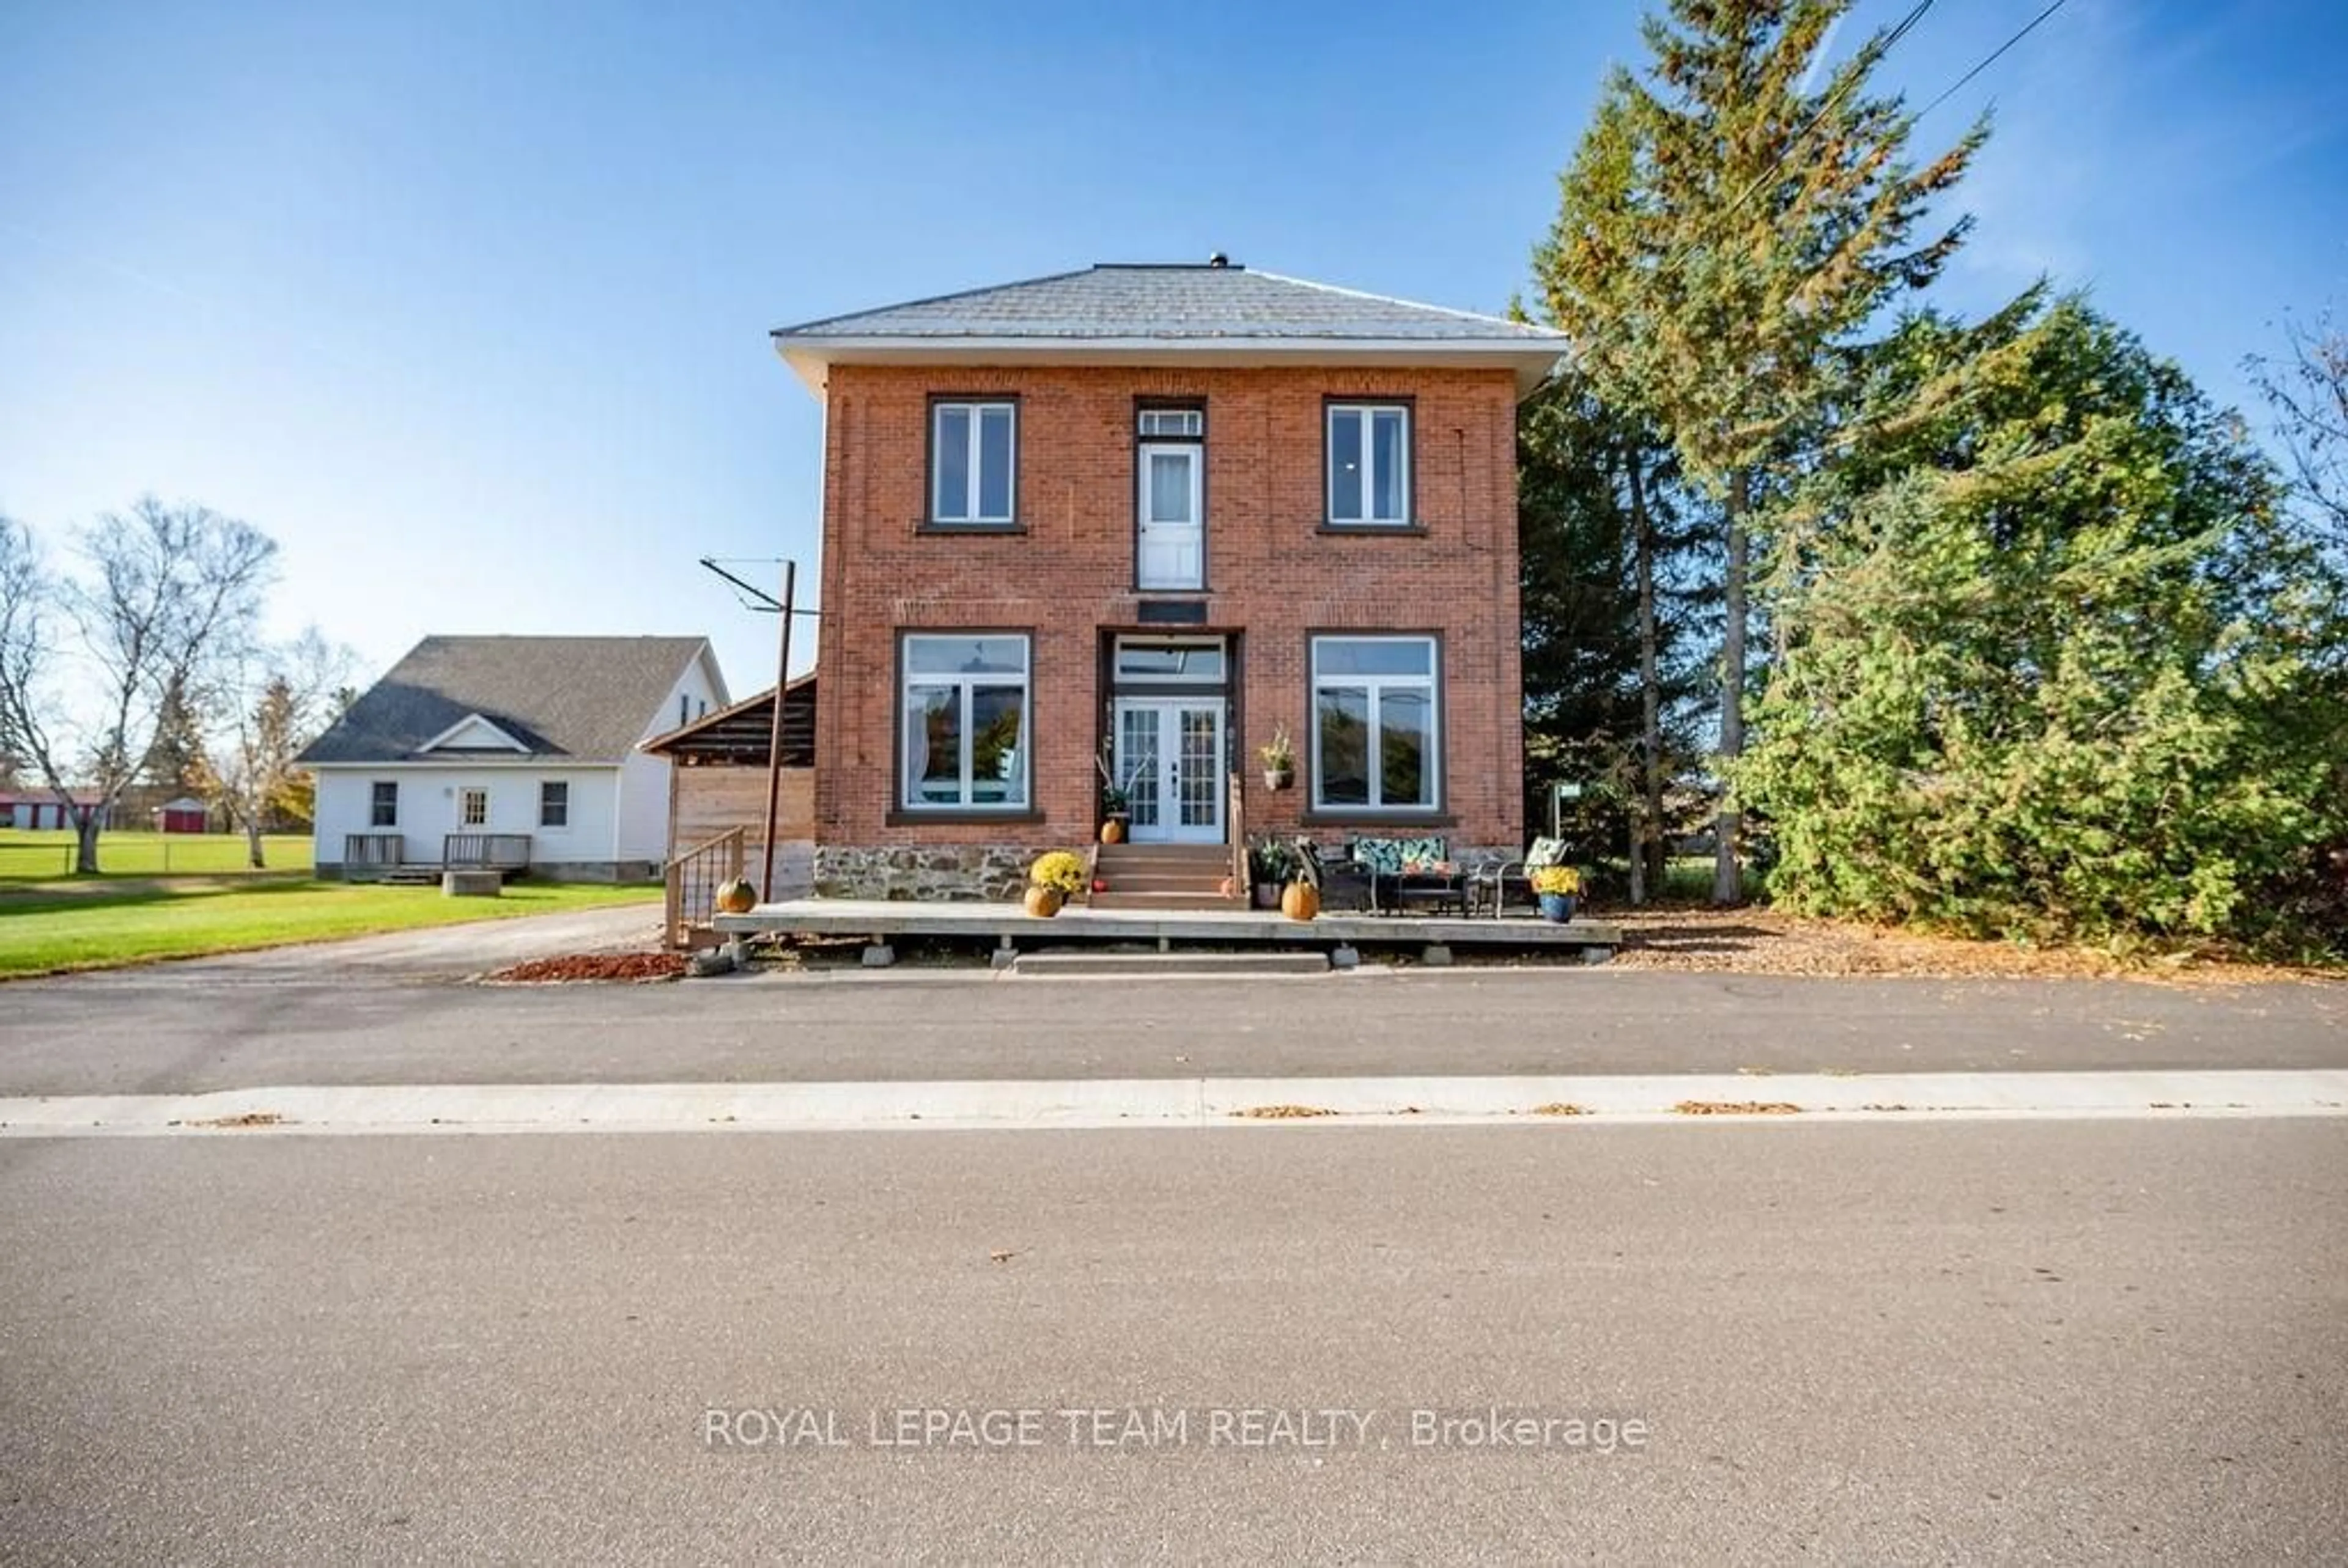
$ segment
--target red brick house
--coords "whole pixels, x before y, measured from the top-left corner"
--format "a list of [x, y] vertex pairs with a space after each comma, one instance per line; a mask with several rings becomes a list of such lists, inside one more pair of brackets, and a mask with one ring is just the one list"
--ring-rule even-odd
[[[778, 352], [824, 403], [826, 419], [815, 814], [817, 891], [850, 897], [1003, 896], [1039, 849], [1090, 842], [1100, 820], [1101, 758], [1128, 784], [1135, 842], [1228, 845], [1238, 815], [1248, 834], [1440, 835], [1460, 855], [1521, 850], [1521, 732], [1515, 447], [1516, 405], [1557, 364], [1562, 338], [1534, 326], [1251, 272], [1219, 259], [1201, 266], [1107, 266], [809, 323], [774, 333]], [[1294, 786], [1267, 789], [1256, 752], [1279, 729], [1294, 743]]]

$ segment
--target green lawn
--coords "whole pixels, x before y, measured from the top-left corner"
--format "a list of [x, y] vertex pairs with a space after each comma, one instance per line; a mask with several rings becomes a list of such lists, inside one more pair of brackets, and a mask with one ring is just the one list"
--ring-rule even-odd
[[[191, 874], [249, 874], [246, 842], [241, 835], [168, 835], [149, 831], [108, 832], [100, 835], [98, 849], [101, 875], [147, 877]], [[0, 882], [54, 879], [71, 876], [77, 838], [71, 831], [0, 829]], [[264, 856], [269, 872], [309, 872], [313, 864], [313, 842], [307, 835], [265, 836]]]
[[498, 900], [445, 897], [437, 887], [403, 887], [251, 876], [145, 881], [82, 880], [0, 887], [0, 978], [181, 958], [407, 928], [660, 899], [658, 884], [607, 885], [513, 883]]

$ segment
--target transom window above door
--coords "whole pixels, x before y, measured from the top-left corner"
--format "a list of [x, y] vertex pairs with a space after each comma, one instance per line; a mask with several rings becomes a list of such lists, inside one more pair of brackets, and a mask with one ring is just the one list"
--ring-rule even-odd
[[1204, 411], [1197, 408], [1143, 408], [1138, 415], [1138, 435], [1148, 439], [1196, 439], [1203, 436]]
[[1016, 404], [1010, 399], [941, 399], [932, 404], [930, 522], [939, 526], [1010, 527], [1015, 524]]
[[1326, 410], [1327, 523], [1334, 527], [1408, 527], [1411, 523], [1411, 409], [1407, 404], [1331, 402]]
[[1117, 642], [1114, 658], [1114, 679], [1120, 683], [1173, 683], [1223, 684], [1226, 680], [1225, 647], [1220, 640], [1167, 640], [1120, 638]]

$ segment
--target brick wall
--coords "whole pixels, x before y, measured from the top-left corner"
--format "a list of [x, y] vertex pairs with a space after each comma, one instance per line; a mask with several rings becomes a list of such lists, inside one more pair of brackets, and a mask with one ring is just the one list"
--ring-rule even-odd
[[[1521, 843], [1521, 729], [1515, 495], [1515, 381], [1508, 370], [833, 366], [828, 402], [816, 827], [819, 842], [860, 845], [984, 843], [1076, 845], [1093, 833], [1099, 781], [1093, 764], [1107, 694], [1097, 690], [1100, 628], [1140, 629], [1133, 576], [1136, 398], [1201, 398], [1206, 408], [1207, 631], [1238, 635], [1232, 720], [1249, 832], [1299, 827], [1307, 783], [1278, 794], [1264, 790], [1252, 752], [1280, 721], [1307, 753], [1307, 630], [1431, 631], [1442, 639], [1443, 819], [1432, 828], [1459, 845]], [[896, 634], [915, 629], [1033, 628], [1034, 803], [1041, 821], [988, 825], [893, 822]], [[925, 534], [929, 396], [1008, 392], [1018, 395], [1018, 535]], [[1323, 533], [1324, 396], [1407, 397], [1412, 401], [1415, 510], [1425, 533], [1375, 536]], [[1352, 825], [1334, 819], [1305, 825], [1334, 840]]]

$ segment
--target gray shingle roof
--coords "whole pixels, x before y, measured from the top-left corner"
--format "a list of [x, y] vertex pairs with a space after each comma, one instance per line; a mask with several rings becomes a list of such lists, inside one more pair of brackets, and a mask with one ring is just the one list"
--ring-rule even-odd
[[1102, 264], [1093, 268], [810, 322], [775, 331], [778, 342], [819, 343], [839, 339], [1027, 338], [1065, 341], [1148, 338], [1176, 342], [1275, 339], [1562, 345], [1565, 336], [1547, 328], [1230, 266]]
[[433, 636], [423, 640], [302, 755], [304, 764], [371, 763], [421, 760], [417, 749], [477, 712], [529, 746], [533, 754], [582, 762], [618, 763], [661, 718], [671, 688], [707, 642], [697, 637]]

